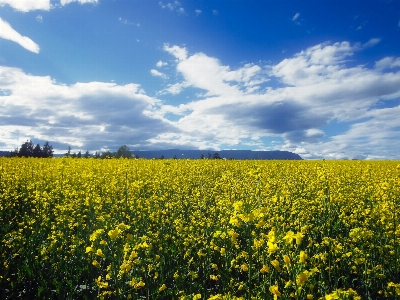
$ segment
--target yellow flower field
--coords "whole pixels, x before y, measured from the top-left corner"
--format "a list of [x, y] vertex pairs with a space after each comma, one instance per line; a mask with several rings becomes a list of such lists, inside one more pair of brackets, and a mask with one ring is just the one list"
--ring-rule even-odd
[[0, 298], [79, 299], [366, 299], [394, 299], [400, 295], [400, 163], [391, 161], [241, 161], [219, 160], [129, 160], [0, 158]]

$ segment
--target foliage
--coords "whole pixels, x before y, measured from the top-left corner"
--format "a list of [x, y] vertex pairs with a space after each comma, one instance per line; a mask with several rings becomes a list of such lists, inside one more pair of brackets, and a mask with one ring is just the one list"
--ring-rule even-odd
[[356, 299], [392, 299], [400, 295], [399, 268], [399, 230], [400, 162], [260, 161], [205, 160], [105, 160], [64, 158], [51, 160], [24, 158], [0, 159], [0, 258], [0, 299], [31, 298], [92, 299], [96, 297], [115, 299]]
[[43, 157], [44, 158], [53, 157], [53, 147], [48, 143], [50, 142], [46, 141], [42, 149], [40, 145], [41, 144], [34, 145], [32, 141], [31, 140], [24, 143], [23, 143], [19, 149], [18, 151], [18, 148], [13, 151], [10, 152], [10, 156], [13, 157], [17, 156], [22, 157], [34, 157], [39, 158]]

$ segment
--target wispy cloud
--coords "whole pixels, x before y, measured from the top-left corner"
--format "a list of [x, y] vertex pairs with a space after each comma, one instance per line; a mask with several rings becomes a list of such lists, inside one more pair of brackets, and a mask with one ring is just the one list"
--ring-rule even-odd
[[69, 4], [70, 3], [77, 2], [81, 4], [96, 4], [100, 1], [98, 0], [60, 0], [60, 4], [64, 6], [65, 5]]
[[25, 36], [23, 36], [11, 27], [11, 25], [7, 22], [0, 18], [0, 38], [10, 40], [17, 43], [24, 48], [30, 51], [35, 53], [39, 53], [40, 49], [38, 45], [33, 41], [29, 38]]
[[218, 15], [219, 14], [218, 10], [214, 10], [216, 9], [212, 10], [212, 12], [214, 15]]
[[50, 10], [51, 6], [50, 0], [0, 0], [0, 6], [3, 6], [7, 4], [14, 8], [16, 10], [23, 12], [27, 12], [33, 10]]
[[158, 71], [158, 70], [153, 69], [151, 70], [150, 71], [150, 72], [153, 76], [158, 77], [160, 77], [165, 79], [169, 78], [163, 73]]
[[181, 3], [178, 1], [169, 2], [165, 4], [161, 1], [160, 0], [159, 5], [164, 9], [169, 9], [169, 10], [178, 12], [180, 14], [184, 14], [185, 12], [185, 10], [182, 6], [181, 8]]
[[38, 15], [37, 14], [36, 19], [39, 23], [42, 23], [43, 22], [43, 18], [42, 15]]
[[292, 21], [296, 21], [300, 15], [301, 14], [297, 12], [294, 16], [293, 15]]
[[381, 39], [379, 38], [371, 38], [369, 41], [363, 44], [362, 45], [363, 48], [367, 48], [372, 47], [376, 45], [381, 42]]
[[202, 10], [198, 9], [196, 9], [195, 12], [197, 16], [201, 14], [202, 12]]
[[139, 23], [135, 23], [130, 21], [125, 18], [120, 17], [119, 16], [118, 21], [121, 23], [125, 25], [134, 25], [138, 27], [140, 27], [140, 24]]

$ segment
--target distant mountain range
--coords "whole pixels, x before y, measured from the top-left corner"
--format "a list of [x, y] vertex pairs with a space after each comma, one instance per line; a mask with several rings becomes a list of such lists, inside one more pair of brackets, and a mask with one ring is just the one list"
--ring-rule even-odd
[[[181, 159], [183, 158], [187, 159], [212, 158], [216, 156], [220, 158], [231, 159], [238, 159], [243, 160], [247, 159], [252, 160], [303, 160], [298, 154], [286, 151], [263, 151], [241, 150], [223, 150], [219, 151], [211, 150], [189, 150], [169, 149], [167, 150], [157, 150], [149, 151], [139, 150], [131, 151], [132, 154], [140, 158], [152, 159], [153, 158], [166, 158], [164, 159], [173, 158]], [[0, 156], [8, 156], [10, 152], [8, 151], [0, 151]], [[64, 156], [55, 154], [54, 156], [57, 157]]]

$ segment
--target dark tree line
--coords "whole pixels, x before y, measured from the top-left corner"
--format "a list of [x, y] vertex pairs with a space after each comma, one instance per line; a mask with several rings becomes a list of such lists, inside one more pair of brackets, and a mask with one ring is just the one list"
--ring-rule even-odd
[[53, 157], [53, 148], [49, 143], [47, 140], [44, 144], [42, 148], [39, 143], [35, 145], [31, 140], [29, 140], [22, 144], [20, 148], [16, 148], [15, 150], [10, 152], [10, 156], [13, 157], [31, 157], [44, 158]]
[[119, 158], [134, 158], [132, 157], [138, 158], [138, 156], [134, 155], [132, 155], [129, 148], [125, 145], [119, 148], [116, 152], [105, 151], [101, 152], [97, 152], [97, 150], [91, 157], [91, 154], [87, 150], [83, 156], [80, 150], [78, 153], [71, 153], [71, 148], [69, 145], [68, 150], [64, 155], [65, 157], [78, 158], [85, 158], [94, 157], [92, 158], [98, 159]]

